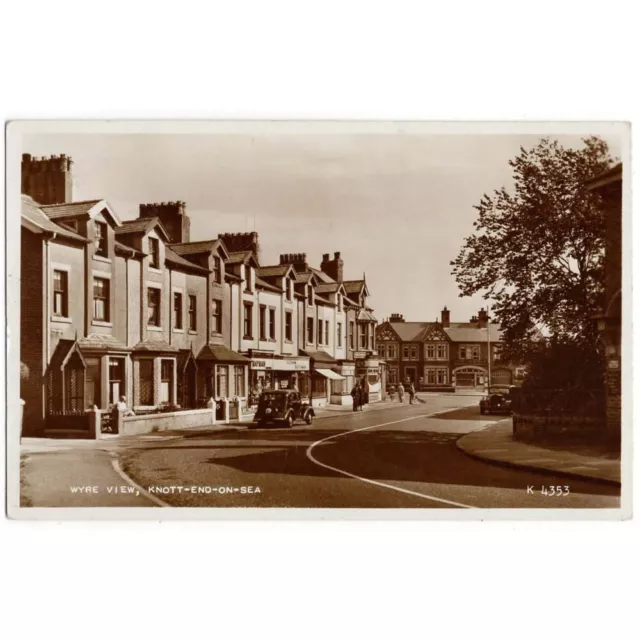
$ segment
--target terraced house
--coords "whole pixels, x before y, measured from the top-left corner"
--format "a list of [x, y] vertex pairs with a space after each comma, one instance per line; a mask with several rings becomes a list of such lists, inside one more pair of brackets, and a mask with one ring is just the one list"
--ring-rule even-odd
[[433, 322], [408, 322], [399, 314], [394, 314], [377, 328], [378, 354], [388, 367], [388, 380], [390, 384], [412, 381], [420, 390], [454, 391], [456, 387], [486, 387], [491, 369], [491, 385], [510, 385], [525, 374], [522, 369], [502, 360], [500, 354], [501, 337], [498, 325], [489, 321], [487, 311], [482, 309], [467, 322], [451, 322], [450, 311], [444, 306], [440, 319]]
[[261, 265], [258, 233], [223, 233], [212, 239], [192, 241], [186, 206], [183, 201], [140, 204], [138, 218], [124, 221], [107, 200], [73, 201], [72, 160], [65, 156], [38, 159], [24, 153], [22, 162], [21, 351], [21, 396], [25, 403], [24, 420], [27, 433], [40, 433], [45, 429], [86, 423], [87, 412], [95, 408], [106, 413], [123, 395], [136, 413], [205, 407], [211, 398], [232, 398], [245, 410], [261, 389], [298, 387], [317, 406], [330, 402], [350, 404], [350, 391], [357, 378], [368, 385], [371, 403], [383, 397], [384, 365], [376, 357], [375, 318], [367, 303], [369, 291], [365, 280], [343, 280], [344, 263], [339, 252], [324, 255], [319, 270], [307, 264], [306, 254], [282, 254], [278, 265]]

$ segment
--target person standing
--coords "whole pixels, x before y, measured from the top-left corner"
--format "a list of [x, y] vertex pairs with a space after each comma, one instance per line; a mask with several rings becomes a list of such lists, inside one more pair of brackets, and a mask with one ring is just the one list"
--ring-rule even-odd
[[410, 381], [408, 388], [409, 399], [409, 403], [412, 404], [414, 400], [416, 391], [415, 392], [415, 387], [413, 381]]
[[353, 400], [352, 405], [354, 412], [358, 411], [361, 401], [361, 395], [360, 386], [356, 383], [351, 391], [351, 395]]
[[361, 388], [361, 393], [360, 410], [363, 411], [365, 405], [368, 404], [369, 399], [368, 396], [368, 390], [366, 384], [367, 383], [363, 380]]
[[399, 402], [403, 404], [404, 398], [404, 394], [405, 390], [403, 384], [399, 382], [398, 387], [398, 392]]

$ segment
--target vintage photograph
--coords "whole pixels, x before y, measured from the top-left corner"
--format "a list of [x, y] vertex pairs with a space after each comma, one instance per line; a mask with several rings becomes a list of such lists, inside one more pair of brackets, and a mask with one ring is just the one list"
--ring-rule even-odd
[[47, 518], [95, 510], [102, 517], [330, 517], [485, 517], [620, 518], [629, 516], [631, 413], [628, 315], [631, 290], [627, 244], [629, 127], [623, 123], [73, 122], [11, 122], [7, 128], [8, 506], [12, 518]]

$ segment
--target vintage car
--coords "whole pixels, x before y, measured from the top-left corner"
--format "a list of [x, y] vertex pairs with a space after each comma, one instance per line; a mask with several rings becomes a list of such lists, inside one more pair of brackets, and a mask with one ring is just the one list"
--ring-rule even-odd
[[260, 394], [257, 410], [254, 417], [254, 426], [264, 426], [270, 423], [283, 423], [285, 426], [292, 427], [296, 420], [304, 420], [307, 424], [311, 424], [315, 415], [314, 410], [307, 401], [303, 400], [299, 392], [292, 390], [276, 390], [274, 391], [265, 391]]
[[481, 414], [503, 414], [507, 415], [511, 414], [511, 410], [512, 400], [510, 396], [510, 387], [491, 387], [488, 392], [480, 401], [479, 405]]

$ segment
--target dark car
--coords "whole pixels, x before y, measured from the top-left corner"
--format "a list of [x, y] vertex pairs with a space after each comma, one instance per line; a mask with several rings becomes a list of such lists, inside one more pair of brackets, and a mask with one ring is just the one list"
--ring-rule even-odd
[[307, 424], [311, 424], [315, 415], [314, 410], [307, 401], [303, 400], [299, 392], [291, 390], [276, 390], [262, 392], [259, 397], [258, 406], [254, 419], [254, 425], [259, 426], [264, 426], [270, 423], [280, 423], [292, 428], [296, 420], [304, 420]]
[[512, 410], [512, 400], [510, 396], [510, 387], [491, 387], [488, 392], [488, 394], [481, 399], [479, 405], [481, 414], [501, 414], [510, 415]]

